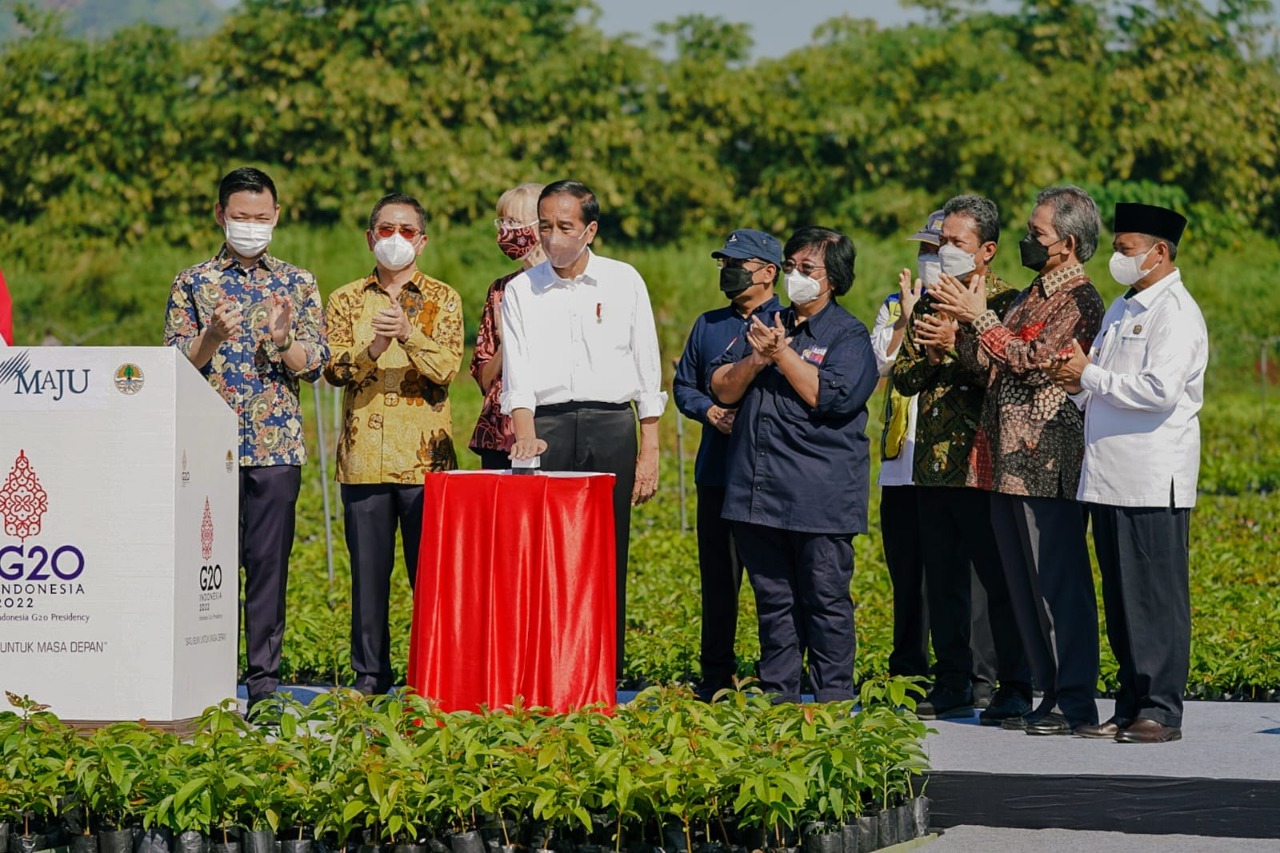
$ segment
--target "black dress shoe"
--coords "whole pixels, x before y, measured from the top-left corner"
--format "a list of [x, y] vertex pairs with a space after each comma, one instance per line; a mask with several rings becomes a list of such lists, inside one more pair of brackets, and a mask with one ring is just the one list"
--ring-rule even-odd
[[984, 681], [974, 681], [972, 685], [973, 704], [976, 709], [985, 709], [989, 707], [998, 691], [994, 690], [993, 685]]
[[1151, 719], [1139, 717], [1132, 724], [1115, 734], [1115, 740], [1120, 743], [1163, 743], [1180, 740], [1182, 736], [1180, 727], [1163, 725]]
[[[1031, 709], [1029, 698], [1016, 689], [1001, 686], [996, 692], [985, 709], [979, 714], [979, 723], [984, 726], [992, 726], [1003, 725], [1006, 721], [1017, 720], [1022, 721]], [[1021, 727], [1025, 727], [1024, 720]]]
[[1114, 739], [1118, 733], [1130, 725], [1131, 720], [1113, 717], [1102, 723], [1094, 725], [1085, 724], [1076, 726], [1073, 732], [1076, 736], [1093, 739]]
[[957, 690], [936, 686], [926, 698], [917, 704], [915, 712], [917, 717], [924, 720], [968, 718], [972, 716], [974, 710], [973, 697], [970, 689]]
[[1028, 725], [1035, 723], [1044, 718], [1055, 707], [1051, 704], [1047, 704], [1042, 700], [1035, 708], [1019, 717], [1012, 717], [1001, 721], [1001, 727], [1007, 730], [1025, 731]]
[[1026, 734], [1039, 736], [1060, 735], [1068, 735], [1072, 733], [1072, 726], [1062, 714], [1057, 712], [1052, 712], [1035, 721], [1028, 722], [1025, 729]]

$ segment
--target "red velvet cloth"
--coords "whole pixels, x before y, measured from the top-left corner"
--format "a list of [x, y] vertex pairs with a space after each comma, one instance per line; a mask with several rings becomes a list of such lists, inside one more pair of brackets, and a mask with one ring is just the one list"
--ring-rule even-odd
[[560, 713], [595, 702], [615, 704], [615, 559], [612, 508], [613, 475], [515, 475], [503, 472], [427, 473], [425, 480], [423, 535], [417, 573], [407, 684], [448, 711], [506, 707], [519, 695], [526, 707], [541, 706]]
[[0, 271], [0, 334], [10, 346], [14, 344], [14, 339], [12, 317], [12, 307], [11, 300], [2, 271]]

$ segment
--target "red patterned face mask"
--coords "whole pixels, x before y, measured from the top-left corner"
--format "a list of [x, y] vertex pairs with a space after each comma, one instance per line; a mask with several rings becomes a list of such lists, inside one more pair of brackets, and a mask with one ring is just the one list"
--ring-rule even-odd
[[511, 229], [501, 228], [498, 233], [497, 243], [501, 251], [510, 259], [516, 261], [523, 260], [539, 243], [536, 227], [531, 225]]

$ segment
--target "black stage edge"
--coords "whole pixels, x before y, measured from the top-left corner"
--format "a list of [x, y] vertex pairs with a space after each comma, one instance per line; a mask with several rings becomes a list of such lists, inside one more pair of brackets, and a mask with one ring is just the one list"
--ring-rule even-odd
[[1006, 774], [957, 771], [938, 771], [927, 773], [928, 782], [922, 793], [930, 798], [932, 828], [972, 825], [1027, 829], [1062, 829], [1150, 834], [1179, 834], [1216, 837], [1259, 838], [1280, 837], [1280, 782], [1262, 780], [1128, 776]]

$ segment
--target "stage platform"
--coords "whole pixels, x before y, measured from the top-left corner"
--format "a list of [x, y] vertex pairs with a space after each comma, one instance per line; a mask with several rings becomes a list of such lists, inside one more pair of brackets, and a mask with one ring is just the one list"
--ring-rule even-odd
[[[1184, 712], [1183, 740], [1160, 745], [1141, 745], [1063, 736], [1038, 736], [979, 725], [976, 719], [931, 721], [926, 747], [932, 769], [925, 792], [932, 802], [932, 826], [939, 829], [967, 825], [1024, 829], [1063, 829], [1155, 835], [1170, 834], [1231, 838], [1280, 839], [1280, 703], [1190, 702]], [[1100, 719], [1107, 719], [1113, 710], [1111, 700], [1099, 700]]]

